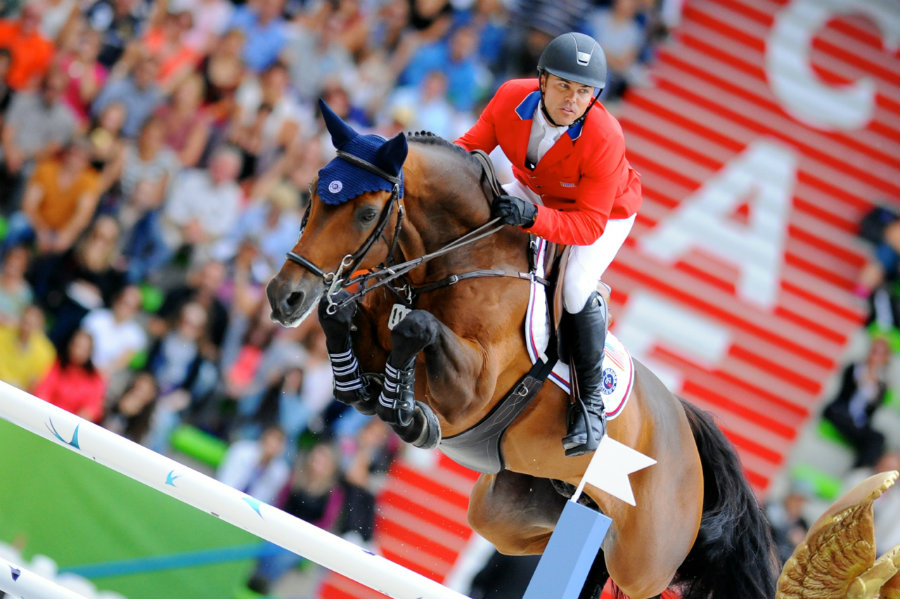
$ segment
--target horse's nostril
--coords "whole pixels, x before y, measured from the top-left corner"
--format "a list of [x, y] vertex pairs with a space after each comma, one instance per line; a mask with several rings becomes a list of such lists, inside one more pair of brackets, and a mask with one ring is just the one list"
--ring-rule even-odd
[[294, 291], [288, 296], [286, 301], [287, 305], [291, 307], [295, 307], [302, 302], [304, 296], [304, 292], [298, 292]]

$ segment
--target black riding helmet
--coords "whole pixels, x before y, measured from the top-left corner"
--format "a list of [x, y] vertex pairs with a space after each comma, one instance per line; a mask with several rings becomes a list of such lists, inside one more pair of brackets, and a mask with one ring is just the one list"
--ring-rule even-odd
[[539, 75], [546, 72], [567, 80], [586, 85], [602, 90], [605, 86], [607, 75], [607, 64], [605, 55], [600, 45], [590, 36], [575, 32], [569, 32], [558, 36], [549, 43], [541, 54], [537, 68]]
[[[556, 37], [546, 46], [539, 59], [537, 69], [539, 76], [548, 73], [563, 79], [596, 88], [597, 92], [585, 111], [574, 123], [578, 123], [583, 120], [597, 101], [606, 83], [607, 69], [605, 54], [599, 44], [590, 36], [575, 32], [569, 32]], [[543, 85], [541, 85], [541, 109], [546, 119], [554, 126], [558, 126], [546, 109], [543, 100]]]

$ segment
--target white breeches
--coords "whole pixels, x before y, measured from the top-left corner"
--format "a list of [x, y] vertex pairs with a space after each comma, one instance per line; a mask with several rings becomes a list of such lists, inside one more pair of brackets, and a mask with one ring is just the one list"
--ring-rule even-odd
[[[603, 233], [599, 239], [589, 246], [575, 245], [571, 246], [569, 261], [563, 282], [563, 296], [565, 311], [572, 313], [580, 312], [585, 305], [591, 293], [596, 291], [603, 274], [610, 264], [632, 229], [636, 214], [626, 219], [612, 219], [608, 221]], [[516, 180], [503, 186], [506, 193], [522, 198], [526, 198], [537, 204], [541, 203], [539, 196]]]

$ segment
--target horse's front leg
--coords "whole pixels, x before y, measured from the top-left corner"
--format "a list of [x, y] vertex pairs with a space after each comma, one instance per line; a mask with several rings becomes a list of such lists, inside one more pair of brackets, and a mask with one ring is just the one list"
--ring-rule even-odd
[[416, 401], [414, 395], [415, 360], [418, 353], [435, 342], [445, 328], [432, 314], [421, 310], [412, 310], [391, 330], [391, 351], [386, 362], [384, 384], [375, 409], [377, 415], [394, 429], [403, 440], [419, 447], [435, 448], [440, 440], [440, 423], [429, 405]]
[[319, 321], [325, 333], [326, 345], [333, 371], [334, 395], [336, 399], [355, 408], [362, 413], [369, 415], [374, 414], [378, 390], [374, 389], [362, 378], [357, 358], [352, 346], [351, 332], [353, 320], [356, 314], [358, 306], [356, 302], [351, 302], [331, 313], [327, 310], [330, 305], [338, 305], [350, 295], [347, 291], [341, 291], [330, 299], [324, 296], [318, 307]]

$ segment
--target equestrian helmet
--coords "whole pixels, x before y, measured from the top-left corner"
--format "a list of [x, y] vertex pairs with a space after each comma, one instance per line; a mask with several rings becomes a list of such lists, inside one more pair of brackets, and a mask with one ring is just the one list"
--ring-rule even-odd
[[546, 46], [539, 59], [537, 68], [539, 75], [546, 72], [567, 80], [586, 85], [602, 90], [605, 86], [607, 74], [607, 64], [605, 55], [599, 43], [589, 36], [581, 33], [569, 32], [556, 37]]

